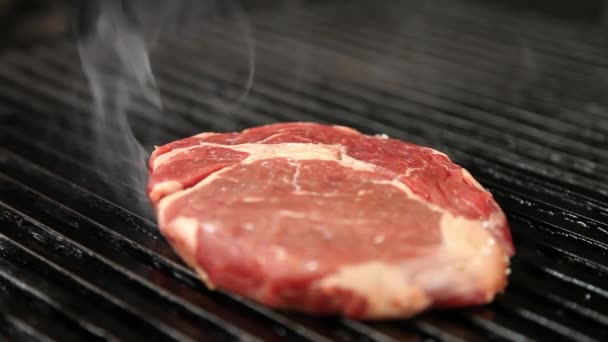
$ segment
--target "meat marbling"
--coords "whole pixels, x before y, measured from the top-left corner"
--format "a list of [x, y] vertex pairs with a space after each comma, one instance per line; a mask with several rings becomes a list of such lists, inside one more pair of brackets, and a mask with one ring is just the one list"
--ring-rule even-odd
[[427, 308], [482, 304], [491, 301], [506, 285], [510, 257], [514, 251], [506, 218], [490, 193], [480, 186], [466, 170], [451, 162], [446, 155], [432, 149], [381, 136], [367, 136], [347, 127], [302, 123], [284, 123], [257, 127], [237, 133], [204, 133], [157, 147], [150, 159], [149, 196], [155, 207], [161, 231], [184, 261], [196, 270], [208, 287], [227, 290], [273, 307], [323, 314], [342, 314], [350, 317], [370, 319], [411, 316]]

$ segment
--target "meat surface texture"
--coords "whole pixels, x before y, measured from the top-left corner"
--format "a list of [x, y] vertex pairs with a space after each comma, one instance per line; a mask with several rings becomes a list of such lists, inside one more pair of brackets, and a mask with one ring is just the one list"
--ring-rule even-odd
[[273, 307], [322, 314], [337, 314], [364, 319], [408, 317], [430, 307], [452, 307], [487, 303], [505, 288], [510, 258], [514, 251], [506, 218], [490, 193], [480, 186], [466, 170], [450, 161], [446, 155], [432, 149], [381, 136], [368, 136], [346, 127], [303, 123], [284, 123], [251, 128], [238, 133], [204, 133], [158, 147], [150, 158], [149, 196], [155, 207], [161, 231], [184, 261], [196, 270], [208, 287], [229, 291]]

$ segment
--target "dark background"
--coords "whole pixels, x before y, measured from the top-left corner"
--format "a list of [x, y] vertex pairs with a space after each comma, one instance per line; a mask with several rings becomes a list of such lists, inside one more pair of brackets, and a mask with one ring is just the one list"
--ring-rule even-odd
[[[30, 43], [39, 39], [56, 38], [69, 33], [75, 27], [87, 27], [92, 22], [91, 17], [96, 15], [95, 11], [100, 0], [81, 1], [77, 0], [0, 0], [0, 37], [3, 44]], [[568, 20], [590, 23], [606, 23], [606, 1], [600, 0], [582, 0], [578, 1], [560, 0], [475, 0], [487, 6], [498, 8], [519, 8], [521, 14], [538, 13]], [[275, 0], [238, 0], [226, 1], [210, 0], [206, 3], [213, 7], [215, 14], [223, 7], [236, 5], [248, 10], [272, 7], [279, 7], [287, 3], [330, 3], [349, 2], [344, 0], [299, 0], [295, 1]], [[156, 1], [121, 1], [109, 0], [122, 3], [127, 7], [153, 6]], [[178, 0], [174, 2], [184, 3], [186, 8], [189, 0]], [[390, 6], [379, 2], [378, 7]]]

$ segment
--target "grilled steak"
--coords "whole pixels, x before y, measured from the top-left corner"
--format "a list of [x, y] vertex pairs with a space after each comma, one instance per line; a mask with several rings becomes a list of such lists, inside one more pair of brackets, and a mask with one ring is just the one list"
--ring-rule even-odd
[[237, 133], [204, 133], [156, 148], [150, 159], [149, 197], [155, 205], [161, 230], [181, 257], [198, 272], [207, 286], [231, 291], [273, 307], [316, 313], [337, 313], [356, 318], [408, 317], [427, 308], [481, 304], [491, 301], [506, 285], [509, 258], [514, 252], [505, 216], [490, 194], [478, 184], [466, 170], [451, 162], [446, 155], [432, 149], [381, 136], [367, 136], [349, 128], [308, 123], [288, 123], [257, 127]]

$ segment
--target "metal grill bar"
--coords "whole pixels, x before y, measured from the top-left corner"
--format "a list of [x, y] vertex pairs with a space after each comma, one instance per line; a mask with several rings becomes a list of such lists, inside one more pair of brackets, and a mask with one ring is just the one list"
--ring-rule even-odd
[[50, 342], [52, 340], [40, 332], [35, 329], [30, 325], [26, 323], [22, 320], [13, 315], [5, 314], [0, 312], [0, 323], [3, 327], [3, 331], [0, 331], [0, 336], [5, 340], [34, 341]]
[[[441, 50], [450, 52], [449, 57], [464, 64], [474, 64], [489, 72], [493, 72], [492, 64], [497, 63], [501, 65], [518, 68], [527, 67], [519, 62], [522, 57], [521, 47], [528, 49], [524, 42], [497, 40], [494, 35], [492, 39], [482, 34], [464, 36], [461, 27], [450, 23], [450, 18], [444, 15], [438, 14], [435, 20], [446, 20], [447, 27], [418, 23], [417, 35], [409, 30], [399, 29], [399, 23], [389, 20], [377, 20], [373, 23], [366, 21], [366, 26], [354, 28], [346, 23], [333, 20], [329, 21], [327, 16], [320, 16], [309, 10], [297, 11], [298, 19], [308, 21], [314, 24], [315, 29], [319, 29], [319, 24], [324, 25], [326, 29], [348, 30], [354, 30], [366, 38], [372, 39], [369, 43], [375, 43], [385, 40], [389, 37], [392, 44], [387, 44], [382, 48], [395, 54], [399, 54], [409, 47], [417, 47], [421, 49], [420, 53], [432, 53], [437, 58], [444, 59], [447, 55], [440, 55]], [[572, 57], [563, 55], [564, 50], [558, 50], [548, 53], [543, 50], [537, 50], [535, 46], [531, 46], [532, 53], [543, 58], [548, 58], [550, 62], [558, 62], [564, 68], [559, 70], [559, 74], [546, 74], [550, 80], [577, 80], [576, 76], [592, 76], [588, 61], [577, 63], [572, 61]], [[466, 40], [466, 44], [460, 44], [453, 39], [462, 38]], [[598, 62], [602, 65], [607, 65], [600, 55]], [[473, 59], [462, 59], [463, 54]], [[361, 13], [361, 19], [364, 19], [364, 13]], [[413, 26], [417, 24], [414, 17]], [[458, 53], [454, 56], [452, 52]]]
[[[51, 265], [47, 262], [41, 267], [37, 264], [35, 259], [30, 259], [28, 255], [16, 249], [11, 249], [5, 245], [8, 254], [4, 256], [4, 262], [11, 262], [3, 265], [3, 269], [9, 271], [3, 274], [4, 280], [12, 282], [16, 290], [18, 289], [29, 292], [33, 296], [51, 306], [57, 311], [59, 311], [94, 337], [105, 339], [116, 339], [116, 336], [108, 335], [107, 331], [112, 331], [112, 334], [120, 334], [125, 338], [136, 338], [136, 334], [130, 333], [126, 330], [120, 330], [121, 324], [111, 324], [107, 317], [119, 317], [123, 319], [140, 319], [135, 315], [125, 316], [114, 310], [107, 309], [106, 303], [114, 301], [108, 297], [100, 298], [79, 296], [73, 291], [77, 288], [80, 293], [87, 286], [72, 277], [63, 280], [74, 284], [68, 289], [60, 290], [49, 286], [42, 289], [44, 293], [35, 291], [36, 284], [52, 279], [55, 275], [45, 270]], [[167, 332], [150, 325], [145, 325], [138, 328], [146, 331], [148, 337], [153, 338], [174, 339], [181, 334], [175, 332]], [[86, 320], [97, 320], [96, 324], [105, 324], [107, 329], [105, 332], [98, 327], [78, 317], [87, 317]], [[20, 261], [24, 263], [21, 267], [25, 267], [37, 273], [38, 279], [24, 269], [20, 270], [15, 267]], [[99, 307], [93, 307], [82, 303], [102, 302]], [[16, 292], [13, 296], [19, 296]], [[79, 300], [76, 304], [75, 300]]]
[[[503, 77], [496, 79], [496, 73], [477, 69], [463, 73], [460, 65], [452, 65], [449, 59], [428, 63], [426, 55], [414, 61], [419, 68], [413, 69], [401, 59], [396, 58], [394, 54], [387, 56], [378, 53], [373, 50], [369, 50], [369, 46], [360, 44], [371, 44], [366, 42], [362, 43], [350, 37], [331, 38], [325, 38], [319, 42], [316, 36], [314, 37], [305, 31], [292, 29], [290, 34], [300, 40], [304, 40], [307, 44], [311, 44], [333, 51], [335, 46], [341, 47], [341, 51], [348, 51], [350, 57], [352, 53], [364, 62], [386, 61], [391, 69], [410, 73], [403, 76], [422, 77], [421, 72], [434, 72], [441, 71], [456, 74], [460, 79], [467, 80], [469, 87], [463, 87], [463, 82], [457, 82], [446, 79], [439, 79], [433, 82], [433, 88], [437, 87], [442, 90], [441, 85], [446, 85], [459, 90], [492, 98], [496, 95], [491, 91], [494, 89], [503, 89], [506, 91], [511, 90], [503, 85], [509, 85], [504, 78], [506, 72], [511, 71], [511, 73], [518, 70], [507, 70], [503, 71]], [[270, 24], [264, 24], [265, 29], [264, 33], [275, 34], [279, 40], [284, 35], [276, 33], [283, 31]], [[343, 43], [344, 38], [351, 44]], [[536, 99], [542, 102], [547, 101], [542, 99]], [[406, 51], [411, 52], [413, 47]], [[342, 59], [347, 55], [342, 54]], [[420, 66], [426, 67], [420, 70]], [[475, 75], [473, 79], [470, 74]]]
[[[31, 241], [27, 247], [45, 255], [47, 264], [59, 262], [66, 271], [75, 270], [79, 272], [78, 278], [71, 276], [70, 282], [79, 283], [98, 295], [103, 296], [102, 302], [108, 301], [131, 313], [130, 321], [134, 324], [143, 320], [144, 326], [140, 328], [147, 331], [158, 329], [173, 338], [183, 340], [187, 337], [170, 326], [174, 326], [189, 333], [197, 332], [196, 338], [233, 339], [237, 336], [252, 339], [245, 333], [203, 311], [194, 309], [191, 305], [177, 299], [169, 293], [162, 291], [148, 283], [135, 274], [101, 256], [68, 238], [37, 222], [27, 219], [31, 224], [22, 225], [19, 230], [7, 230], [4, 234], [23, 241]], [[110, 294], [131, 293], [127, 302], [108, 294]], [[86, 302], [78, 301], [76, 305], [96, 312], [101, 311], [101, 307], [91, 307], [81, 304]], [[116, 331], [125, 321], [118, 321], [114, 326], [106, 327], [105, 331]], [[150, 304], [164, 301], [166, 309], [161, 311]], [[127, 318], [112, 310], [111, 314], [119, 320]], [[82, 223], [78, 225], [82, 230], [95, 229]], [[110, 321], [106, 317], [107, 313], [101, 317], [101, 323], [106, 324]], [[62, 243], [57, 249], [50, 246], [58, 241]], [[92, 314], [83, 312], [79, 314], [84, 317], [92, 317]], [[6, 184], [3, 177], [3, 189], [15, 184]], [[130, 308], [138, 308], [138, 312], [132, 312]], [[9, 209], [13, 214], [18, 215], [14, 209]], [[131, 269], [142, 269], [131, 265]], [[40, 246], [37, 241], [44, 241]], [[24, 190], [19, 194], [27, 194]], [[30, 238], [35, 235], [38, 239]], [[104, 275], [101, 279], [98, 274]], [[123, 262], [125, 266], [129, 263]]]
[[[63, 310], [57, 309], [57, 305], [52, 304], [45, 294], [32, 292], [31, 288], [24, 288], [23, 284], [11, 274], [2, 271], [0, 274], [0, 284], [2, 291], [3, 309], [10, 310], [11, 314], [18, 317], [19, 322], [26, 321], [27, 323], [21, 325], [28, 325], [33, 326], [36, 330], [45, 332], [49, 338], [58, 339], [94, 339], [96, 335], [89, 333], [71, 319], [67, 318]], [[11, 251], [7, 246], [4, 237], [0, 237], [0, 244], [4, 250]], [[48, 319], [36, 321], [33, 313], [43, 315]]]
[[[437, 3], [417, 8], [417, 12], [425, 16], [429, 16], [442, 23], [441, 28], [451, 32], [459, 32], [463, 31], [475, 37], [510, 45], [518, 45], [524, 39], [532, 44], [526, 47], [539, 53], [566, 59], [569, 63], [592, 64], [605, 64], [605, 42], [598, 40], [593, 42], [585, 41], [590, 37], [596, 37], [601, 36], [601, 31], [588, 32], [575, 36], [571, 35], [572, 31], [581, 28], [561, 20], [554, 25], [548, 25], [546, 17], [542, 18], [543, 25], [534, 27], [535, 21], [528, 18], [521, 20], [513, 16], [506, 16], [494, 11], [481, 10], [472, 6], [467, 6], [466, 16], [462, 16], [463, 12], [457, 13], [448, 9], [450, 4], [443, 2], [442, 7], [436, 6]], [[407, 9], [401, 6], [401, 10]]]
[[[565, 136], [558, 140], [558, 136], [547, 134], [549, 133], [536, 130], [530, 135], [533, 137], [537, 134], [542, 135], [544, 139], [556, 144], [563, 144], [571, 149], [581, 148], [584, 153], [589, 153], [593, 151], [601, 155], [605, 155], [605, 151], [598, 150], [594, 146], [581, 144], [577, 141], [568, 140]], [[330, 46], [334, 49], [338, 49], [342, 46], [348, 51], [348, 55], [355, 56], [366, 54], [370, 54], [370, 51], [376, 51], [378, 47], [372, 46], [366, 46], [361, 48], [353, 49], [355, 41], [351, 41], [344, 35], [331, 40], [327, 39], [327, 44], [322, 46]], [[308, 42], [312, 42], [311, 35], [306, 31], [300, 30], [296, 31], [296, 28], [286, 30], [294, 35], [290, 36]], [[264, 24], [264, 27], [269, 27], [269, 33], [274, 34], [283, 38], [287, 38], [284, 34], [285, 30], [281, 29], [280, 34], [277, 34], [277, 27], [269, 24]], [[515, 122], [510, 122], [510, 128], [515, 129], [531, 130], [528, 126], [519, 125]], [[395, 64], [394, 69], [400, 71], [408, 66], [399, 60], [395, 60]], [[486, 115], [489, 120], [488, 124], [492, 124], [492, 121], [501, 122], [500, 117], [490, 117]], [[386, 59], [387, 56], [374, 53], [376, 60]], [[469, 107], [468, 112], [472, 112], [470, 118], [475, 118], [475, 109]], [[433, 68], [440, 67], [441, 63], [432, 63]], [[408, 93], [402, 90], [400, 99], [404, 99], [403, 95]], [[318, 35], [314, 37], [314, 42], [319, 42]], [[471, 82], [479, 83], [479, 80], [471, 80]], [[476, 66], [475, 71], [482, 70]], [[458, 104], [452, 104], [449, 105], [458, 107]], [[466, 74], [471, 74], [467, 69]], [[324, 41], [327, 35], [323, 35]], [[364, 42], [368, 42], [372, 40], [364, 40]], [[420, 100], [420, 95], [416, 98]], [[296, 26], [292, 24], [290, 27]], [[463, 70], [461, 69], [453, 69], [456, 70]], [[455, 112], [452, 109], [451, 113]]]
[[[480, 79], [476, 79], [475, 82], [471, 82], [468, 88], [463, 88], [463, 84], [460, 82], [447, 82], [450, 80], [444, 80], [440, 79], [433, 83], [433, 88], [443, 89], [438, 85], [447, 84], [456, 87], [460, 90], [465, 91], [471, 91], [470, 88], [480, 88], [476, 90], [481, 92], [484, 88], [477, 87], [480, 85], [487, 85], [487, 77], [483, 77]], [[447, 69], [443, 68], [445, 63], [433, 63], [429, 65], [433, 69], [430, 71], [437, 70], [449, 71], [452, 73], [458, 73], [460, 69], [451, 67]], [[374, 54], [378, 61], [385, 59], [384, 55], [380, 55], [368, 49], [362, 48], [358, 45], [360, 47], [356, 50], [360, 53]], [[407, 70], [415, 75], [417, 70], [412, 70], [405, 64], [398, 61], [394, 67], [400, 70]], [[329, 46], [333, 47], [334, 43], [340, 46], [344, 46], [349, 47], [349, 45], [343, 43], [342, 40], [347, 38], [341, 36], [340, 39], [333, 39]], [[428, 64], [426, 59], [421, 59], [420, 61], [416, 60], [416, 65], [423, 64]], [[353, 43], [362, 43], [358, 41], [353, 41], [352, 35], [347, 39]], [[504, 83], [504, 78], [495, 81]], [[395, 45], [385, 43], [383, 46]], [[496, 87], [494, 83], [492, 89]], [[325, 34], [328, 32], [324, 31], [322, 32]], [[567, 116], [562, 119], [568, 119]], [[487, 75], [488, 71], [483, 74]], [[312, 40], [316, 41], [316, 37]], [[555, 115], [555, 112], [550, 114]], [[493, 94], [489, 96], [496, 96]], [[366, 41], [365, 44], [369, 44]], [[412, 47], [413, 50], [416, 47]], [[423, 50], [421, 53], [425, 53]], [[453, 56], [449, 57], [453, 59]], [[490, 70], [491, 73], [494, 70]], [[276, 28], [272, 31], [276, 30]]]
[[[543, 48], [552, 53], [565, 53], [569, 51], [581, 51], [583, 54], [575, 54], [571, 57], [585, 58], [581, 55], [594, 55], [600, 57], [606, 56], [605, 47], [607, 46], [602, 39], [592, 39], [602, 36], [602, 30], [579, 32], [573, 35], [573, 31], [578, 29], [561, 20], [549, 24], [550, 19], [545, 17], [542, 25], [536, 24], [534, 20], [516, 20], [512, 17], [506, 16], [497, 11], [485, 10], [480, 7], [467, 6], [467, 10], [474, 15], [464, 17], [453, 11], [444, 11], [440, 8], [433, 8], [429, 14], [434, 15], [445, 15], [447, 19], [453, 18], [459, 23], [469, 24], [460, 27], [467, 29], [481, 31], [481, 35], [487, 35], [491, 34], [502, 39], [506, 39], [523, 36], [541, 44]], [[487, 28], [492, 28], [492, 32], [488, 32]]]
[[[91, 111], [92, 107], [92, 103], [78, 96], [74, 96], [74, 94], [82, 93], [82, 88], [74, 88], [64, 83], [56, 84], [60, 87], [56, 88], [53, 81], [62, 79], [58, 74], [58, 78], [49, 78], [51, 85], [40, 86], [33, 70], [27, 70], [15, 68], [11, 68], [3, 64], [0, 68], [2, 75], [12, 82], [28, 88], [31, 92], [40, 94], [42, 96], [49, 99], [61, 99], [69, 104], [70, 108], [79, 112], [84, 112]], [[184, 127], [188, 127], [189, 125], [178, 120], [173, 123], [157, 123], [147, 114], [154, 110], [152, 107], [139, 107], [135, 106], [134, 110], [128, 114], [140, 117], [143, 121], [147, 121], [149, 125], [159, 124], [163, 130], [171, 132], [181, 132]], [[92, 118], [87, 116], [89, 120]]]

